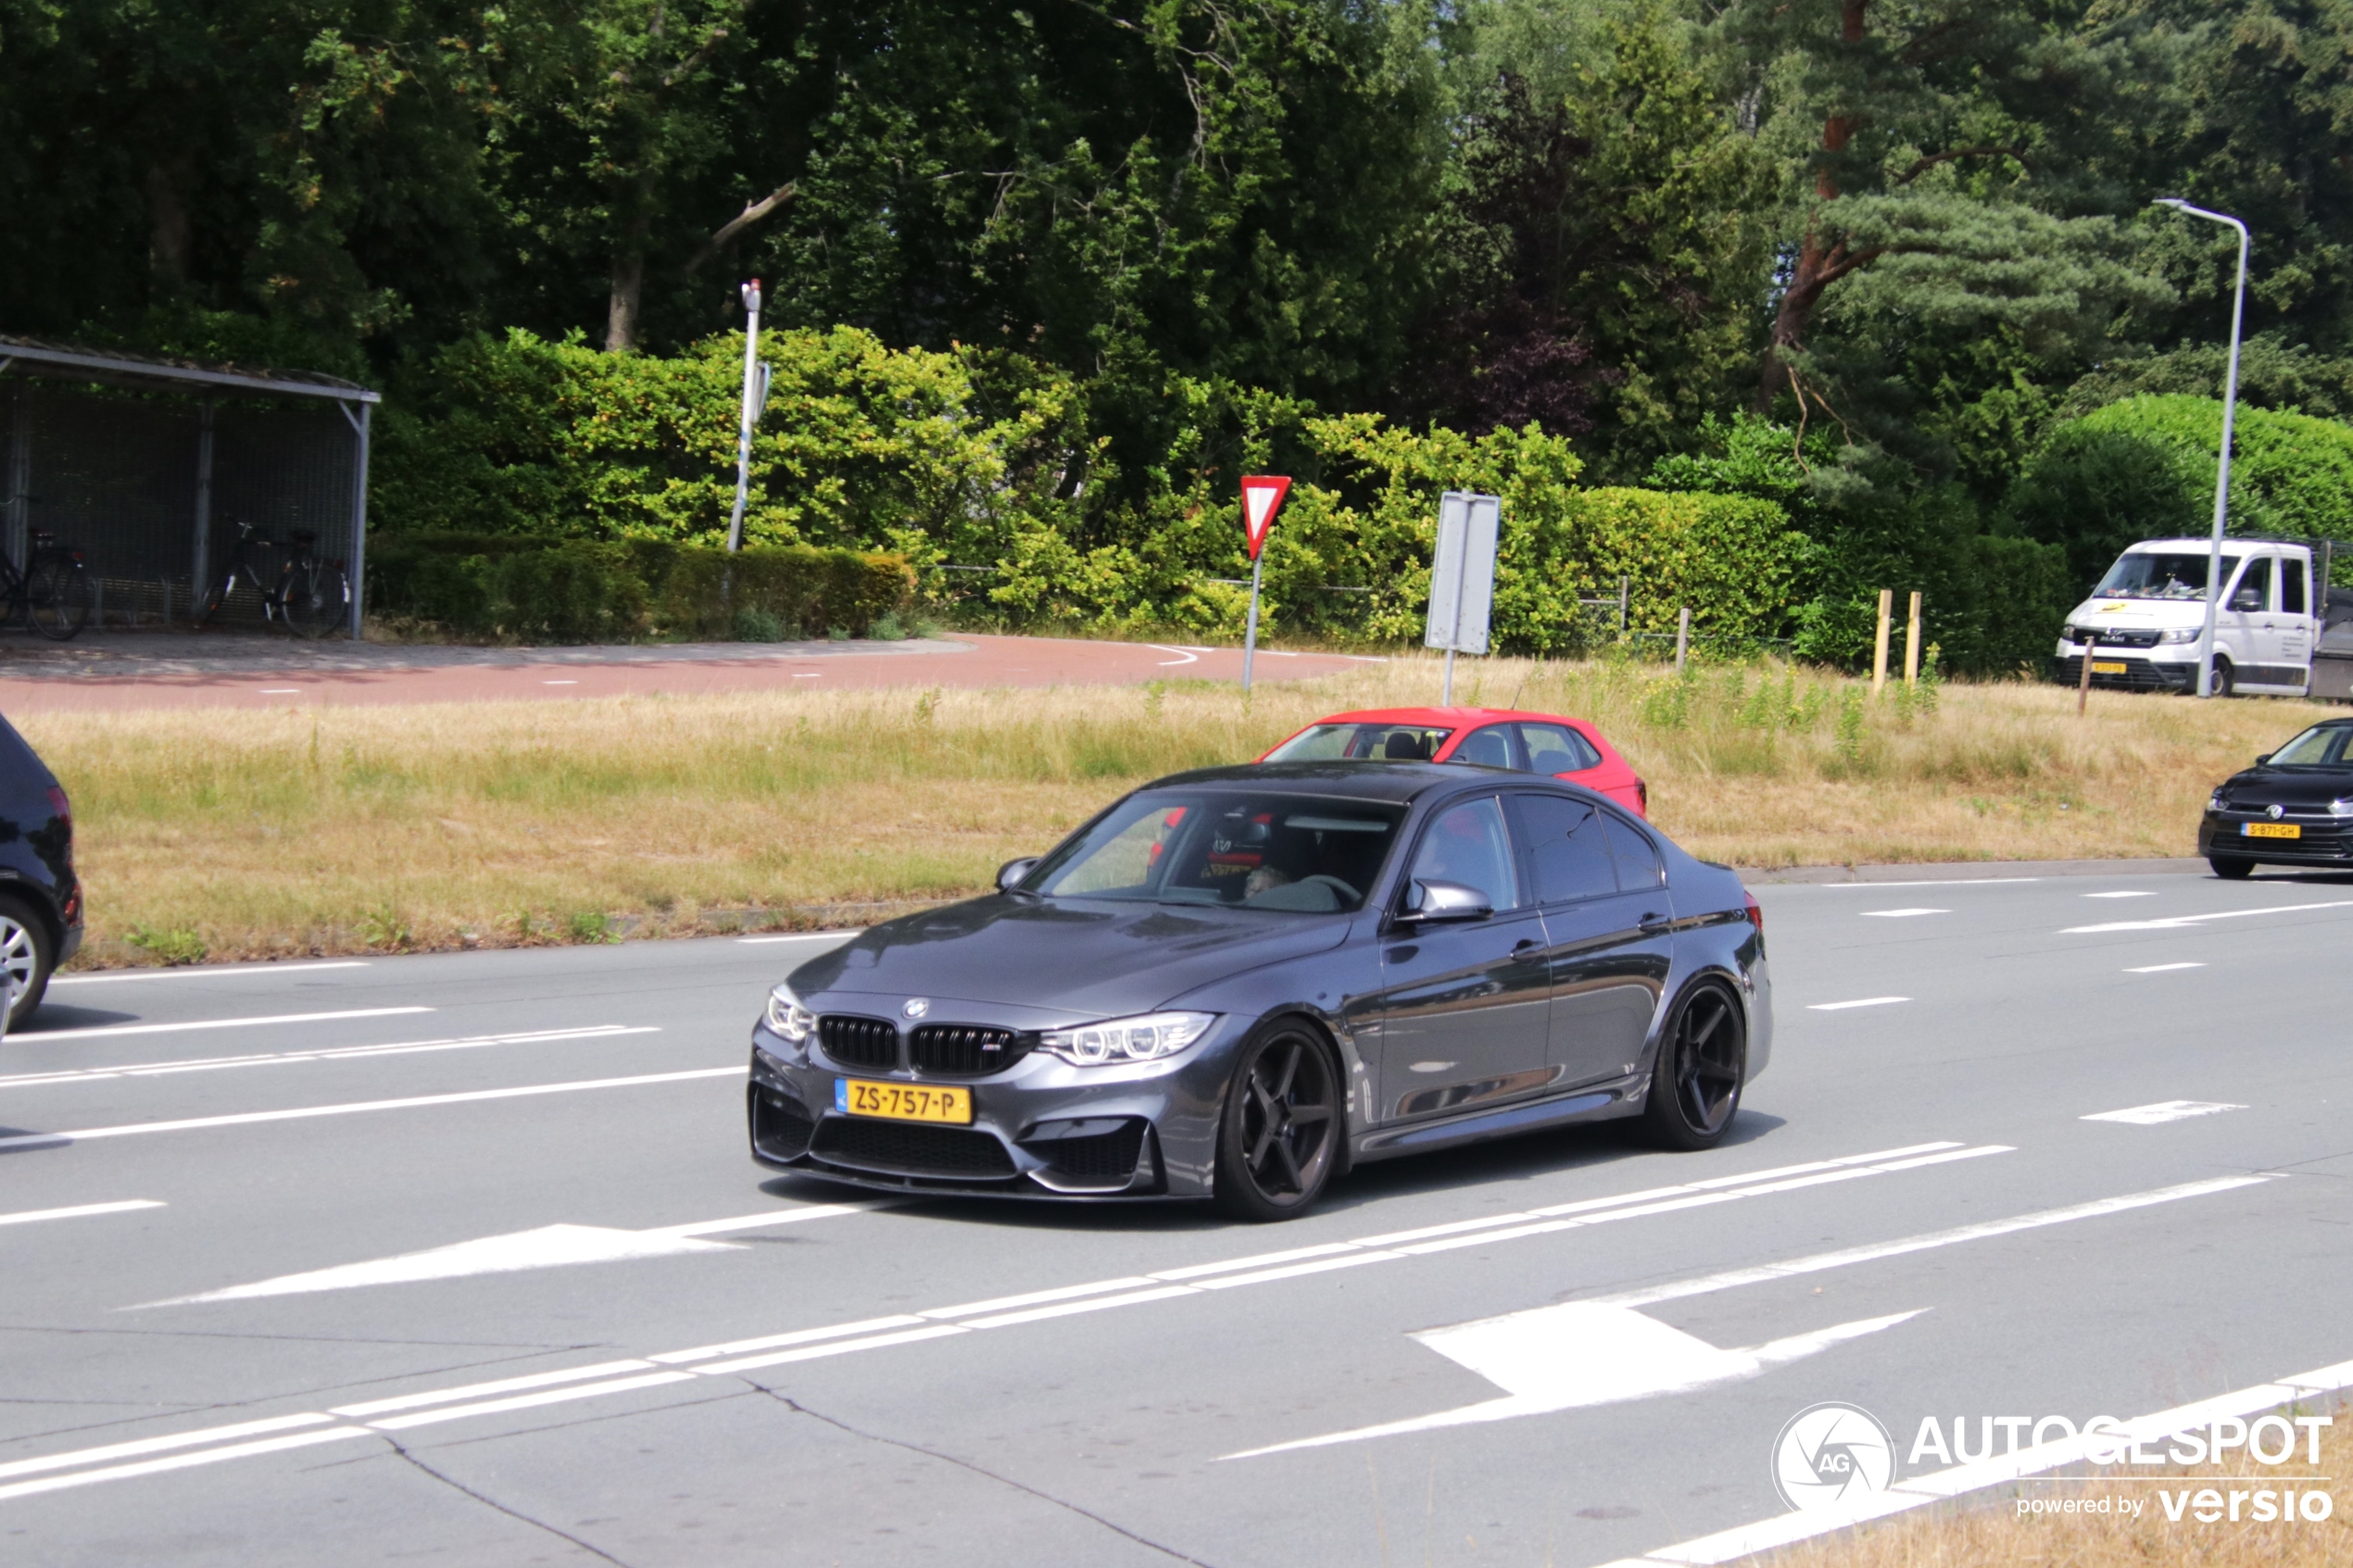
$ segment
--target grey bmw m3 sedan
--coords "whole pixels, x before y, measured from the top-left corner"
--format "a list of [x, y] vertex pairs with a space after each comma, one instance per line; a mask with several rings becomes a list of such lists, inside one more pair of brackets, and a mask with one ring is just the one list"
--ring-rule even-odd
[[1664, 1145], [1695, 1150], [1721, 1141], [1770, 1048], [1769, 991], [1760, 912], [1732, 871], [1697, 859], [1598, 794], [1552, 780], [1438, 764], [1338, 761], [1220, 768], [1169, 776], [1126, 795], [1041, 857], [1004, 866], [995, 894], [882, 923], [792, 972], [755, 1023], [749, 1100], [751, 1150], [761, 1163], [881, 1190], [1043, 1197], [1213, 1198], [1238, 1217], [1268, 1221], [1301, 1214], [1356, 1163], [1590, 1121], [1639, 1116]]

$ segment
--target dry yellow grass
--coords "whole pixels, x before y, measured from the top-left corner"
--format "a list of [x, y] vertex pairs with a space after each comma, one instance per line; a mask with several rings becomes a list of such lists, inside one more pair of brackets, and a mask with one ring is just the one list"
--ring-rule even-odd
[[[1309, 719], [1343, 708], [1434, 701], [1435, 664], [1409, 658], [1327, 680], [1261, 687], [1249, 701], [1228, 686], [752, 695], [522, 704], [43, 715], [21, 725], [74, 797], [95, 962], [139, 960], [129, 937], [189, 957], [590, 938], [616, 928], [646, 935], [857, 916], [824, 906], [908, 904], [983, 888], [1000, 860], [1038, 849], [1133, 783], [1180, 768], [1248, 759]], [[2326, 709], [2293, 703], [2095, 696], [2089, 719], [2075, 718], [2073, 693], [2027, 684], [1949, 685], [1931, 708], [1815, 671], [1706, 670], [1681, 683], [1651, 667], [1491, 660], [1464, 667], [1457, 697], [1592, 717], [1650, 780], [1655, 820], [1697, 854], [1749, 865], [2186, 854], [2208, 788]]]
[[[2345, 1480], [2353, 1461], [2353, 1412], [2340, 1407], [2324, 1433], [2318, 1469], [2300, 1462], [2281, 1471], [2331, 1476], [2332, 1515], [2325, 1521], [2200, 1523], [2188, 1509], [2178, 1523], [2169, 1518], [2155, 1494], [2199, 1487], [2194, 1467], [2096, 1472], [2096, 1476], [2133, 1474], [2131, 1480], [2040, 1481], [1974, 1498], [1947, 1509], [1911, 1515], [1748, 1561], [1764, 1568], [2338, 1568], [2353, 1560], [2353, 1514]], [[2145, 1498], [2140, 1514], [2020, 1514], [2019, 1498]], [[2262, 1469], [2240, 1463], [2233, 1474]]]

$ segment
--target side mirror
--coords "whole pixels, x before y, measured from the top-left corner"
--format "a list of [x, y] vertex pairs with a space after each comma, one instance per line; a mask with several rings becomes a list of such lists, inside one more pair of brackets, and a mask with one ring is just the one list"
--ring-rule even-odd
[[1000, 891], [1013, 891], [1038, 863], [1038, 857], [1013, 859], [1003, 864], [997, 872], [996, 884]]
[[2262, 609], [2261, 595], [2254, 589], [2241, 589], [2231, 600], [2231, 609], [2241, 612], [2257, 612]]
[[2254, 765], [2259, 767], [2268, 764], [2271, 754], [2268, 753], [2257, 756], [2254, 760]]
[[1431, 880], [1411, 882], [1406, 893], [1404, 909], [1398, 918], [1401, 923], [1430, 923], [1483, 919], [1494, 913], [1487, 894], [1469, 886], [1443, 881]]

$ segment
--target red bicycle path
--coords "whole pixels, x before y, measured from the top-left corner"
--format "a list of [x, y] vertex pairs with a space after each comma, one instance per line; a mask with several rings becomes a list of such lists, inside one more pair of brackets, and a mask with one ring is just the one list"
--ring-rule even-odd
[[[754, 646], [727, 644], [597, 648], [467, 649], [344, 644], [299, 645], [258, 638], [153, 640], [150, 653], [132, 633], [72, 654], [40, 650], [0, 661], [0, 715], [289, 705], [372, 705], [560, 700], [651, 695], [689, 696], [785, 689], [1004, 688], [1139, 684], [1161, 680], [1239, 681], [1242, 651], [1189, 646], [961, 633], [926, 642]], [[1252, 674], [1259, 682], [1313, 678], [1378, 661], [1365, 657], [1261, 649]]]

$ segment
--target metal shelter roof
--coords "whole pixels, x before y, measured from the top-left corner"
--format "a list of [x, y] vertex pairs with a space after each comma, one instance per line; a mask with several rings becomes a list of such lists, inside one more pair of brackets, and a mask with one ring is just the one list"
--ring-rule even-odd
[[334, 377], [309, 371], [241, 369], [152, 356], [143, 356], [0, 334], [0, 374], [20, 364], [27, 372], [149, 389], [192, 390], [198, 387], [264, 396], [302, 396], [330, 399], [345, 405], [379, 403], [378, 392]]

